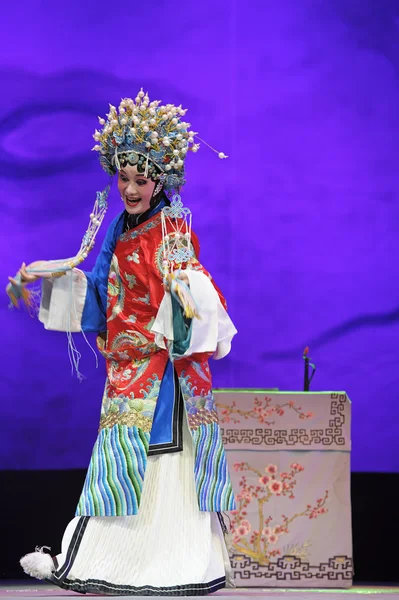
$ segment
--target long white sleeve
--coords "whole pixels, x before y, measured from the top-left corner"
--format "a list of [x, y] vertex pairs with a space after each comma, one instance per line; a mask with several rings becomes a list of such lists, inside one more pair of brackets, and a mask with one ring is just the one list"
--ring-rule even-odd
[[53, 330], [65, 332], [80, 332], [82, 329], [82, 318], [85, 302], [87, 290], [87, 282], [85, 274], [78, 269], [74, 269], [61, 277], [42, 280], [42, 292], [39, 319], [47, 330]]
[[[220, 301], [218, 294], [209, 278], [202, 271], [186, 270], [185, 272], [189, 279], [191, 293], [197, 305], [201, 319], [194, 318], [192, 322], [191, 338], [189, 347], [183, 356], [188, 356], [195, 353], [211, 352], [214, 359], [221, 359], [230, 352], [232, 339], [237, 332], [235, 327]], [[169, 341], [173, 341], [173, 319], [171, 298], [170, 294], [166, 293], [159, 308], [152, 330], [155, 334], [155, 341], [159, 347], [165, 348], [165, 338]]]

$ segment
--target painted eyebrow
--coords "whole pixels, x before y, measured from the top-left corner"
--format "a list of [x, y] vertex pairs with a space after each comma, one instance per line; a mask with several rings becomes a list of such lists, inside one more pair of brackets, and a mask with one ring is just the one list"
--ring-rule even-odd
[[[138, 173], [133, 176], [138, 177], [140, 177], [144, 179], [149, 179], [147, 178], [142, 174], [140, 173]], [[128, 175], [122, 168], [119, 172], [119, 173], [124, 175], [128, 177]]]

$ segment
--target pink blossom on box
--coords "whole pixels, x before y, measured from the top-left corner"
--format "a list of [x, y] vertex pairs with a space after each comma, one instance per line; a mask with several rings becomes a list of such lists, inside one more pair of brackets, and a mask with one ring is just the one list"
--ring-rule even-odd
[[269, 464], [265, 469], [266, 472], [272, 475], [275, 475], [277, 473], [278, 469], [276, 465]]
[[271, 528], [269, 527], [267, 527], [262, 530], [262, 534], [268, 537], [269, 536], [273, 534], [273, 532]]
[[264, 485], [266, 485], [270, 482], [271, 478], [269, 476], [265, 475], [260, 478], [259, 477], [259, 482]]
[[268, 536], [268, 542], [272, 544], [278, 543], [277, 542], [279, 538], [276, 534], [272, 534]]
[[272, 492], [274, 494], [280, 494], [282, 490], [283, 486], [281, 482], [279, 481], [273, 481], [269, 483], [268, 487], [271, 493]]
[[241, 537], [247, 535], [249, 532], [249, 530], [245, 527], [241, 525], [236, 529], [237, 532]]

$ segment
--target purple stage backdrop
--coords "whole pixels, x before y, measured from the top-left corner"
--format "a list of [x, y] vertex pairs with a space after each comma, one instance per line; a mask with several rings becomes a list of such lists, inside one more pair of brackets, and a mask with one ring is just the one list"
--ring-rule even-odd
[[[395, 0], [249, 0], [246, 4], [236, 0], [112, 3], [103, 0], [65, 3], [24, 1], [3, 7], [1, 20], [0, 173], [2, 280], [15, 273], [21, 262], [75, 255], [85, 230], [95, 195], [108, 181], [91, 150], [97, 118], [124, 96], [135, 95], [142, 85], [152, 98], [189, 107], [188, 120], [204, 139], [230, 156], [222, 162], [204, 146], [188, 159], [188, 180], [183, 199], [191, 208], [202, 248], [202, 260], [227, 296], [230, 313], [239, 331], [229, 358], [213, 364], [215, 387], [277, 387], [285, 391], [302, 389], [302, 351], [307, 344], [318, 367], [313, 390], [346, 390], [353, 403], [353, 470], [399, 471], [398, 408], [399, 373], [398, 356], [399, 322], [398, 277], [399, 235], [398, 170], [399, 100], [399, 3]], [[78, 468], [87, 466], [96, 435], [104, 377], [104, 364], [96, 370], [94, 357], [82, 339], [76, 340], [82, 352], [83, 384], [71, 377], [65, 333], [47, 332], [24, 312], [9, 311], [5, 294], [1, 306], [3, 351], [1, 372], [2, 424], [0, 469]], [[104, 229], [122, 206], [115, 185]]]

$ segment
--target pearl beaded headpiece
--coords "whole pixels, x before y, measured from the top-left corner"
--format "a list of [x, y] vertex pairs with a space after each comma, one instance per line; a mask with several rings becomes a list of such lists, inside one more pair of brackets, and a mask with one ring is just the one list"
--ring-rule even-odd
[[[195, 132], [190, 130], [191, 125], [182, 119], [188, 110], [169, 104], [162, 106], [160, 101], [150, 101], [148, 95], [141, 90], [134, 100], [127, 98], [121, 100], [118, 109], [112, 105], [106, 119], [99, 117], [99, 121], [103, 128], [95, 131], [93, 136], [97, 144], [92, 149], [99, 152], [101, 165], [108, 174], [113, 175], [120, 169], [120, 158], [125, 157], [130, 164], [141, 166], [145, 176], [149, 176], [153, 179], [162, 179], [163, 187], [167, 190], [177, 189], [184, 185], [184, 163], [188, 151], [197, 152], [200, 146], [194, 139], [202, 141]], [[228, 158], [223, 152], [218, 152], [204, 141], [221, 159]]]

